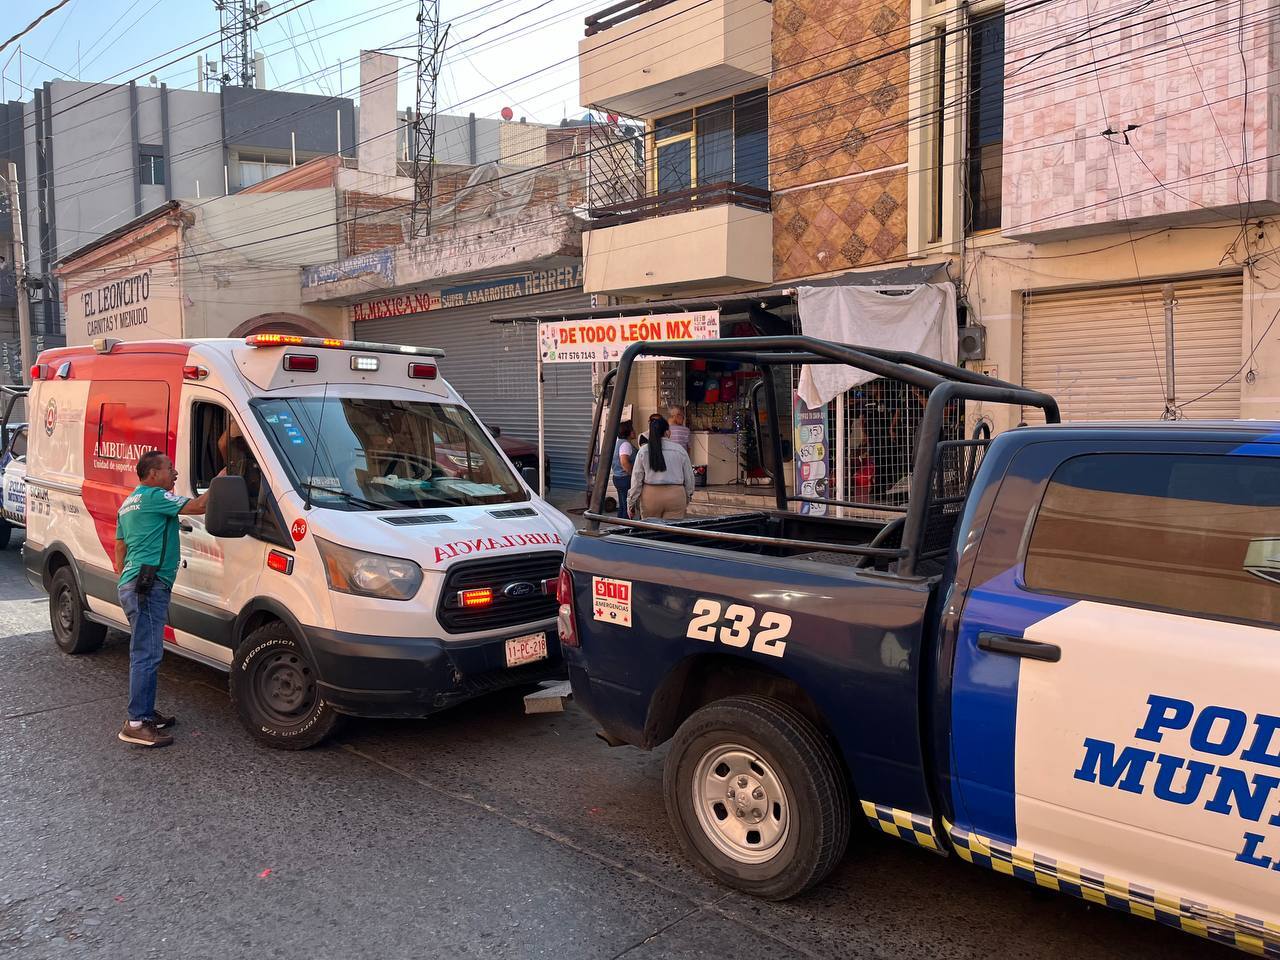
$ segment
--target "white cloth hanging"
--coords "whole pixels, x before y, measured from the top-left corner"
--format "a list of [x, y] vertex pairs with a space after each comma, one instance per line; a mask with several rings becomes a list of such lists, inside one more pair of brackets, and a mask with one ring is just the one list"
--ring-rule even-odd
[[[881, 293], [874, 287], [847, 286], [799, 287], [797, 291], [799, 316], [803, 335], [850, 345], [911, 352], [956, 364], [958, 339], [954, 285], [922, 285], [904, 294]], [[804, 365], [798, 385], [799, 397], [811, 410], [821, 406], [845, 391], [876, 378], [876, 374], [842, 364]]]

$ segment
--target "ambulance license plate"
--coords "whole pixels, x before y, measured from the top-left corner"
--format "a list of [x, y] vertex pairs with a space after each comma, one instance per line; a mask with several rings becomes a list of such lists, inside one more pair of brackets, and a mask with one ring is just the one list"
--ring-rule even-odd
[[547, 658], [548, 654], [546, 633], [537, 633], [509, 639], [505, 642], [505, 654], [507, 667], [513, 667], [538, 660]]

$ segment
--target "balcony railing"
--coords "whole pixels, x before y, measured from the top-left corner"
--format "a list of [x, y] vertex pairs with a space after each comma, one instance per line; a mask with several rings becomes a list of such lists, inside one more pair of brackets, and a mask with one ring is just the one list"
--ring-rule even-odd
[[591, 219], [583, 229], [597, 229], [645, 220], [660, 216], [720, 205], [734, 205], [765, 212], [771, 210], [771, 193], [767, 190], [745, 184], [729, 182], [720, 182], [679, 191], [647, 196], [594, 208], [589, 211]]
[[675, 0], [622, 0], [622, 1], [585, 18], [585, 36], [589, 37], [636, 17], [669, 4]]

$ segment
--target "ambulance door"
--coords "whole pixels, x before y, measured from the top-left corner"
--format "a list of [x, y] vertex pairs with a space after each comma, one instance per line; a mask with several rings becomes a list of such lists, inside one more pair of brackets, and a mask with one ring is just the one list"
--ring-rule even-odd
[[[174, 644], [225, 665], [231, 662], [234, 620], [246, 602], [254, 596], [270, 544], [276, 526], [269, 511], [254, 533], [240, 539], [215, 538], [206, 531], [203, 515], [180, 516], [181, 563], [175, 586], [170, 621], [174, 629]], [[255, 504], [269, 496], [259, 467], [260, 457], [225, 399], [212, 390], [184, 390], [182, 418], [178, 440], [180, 475], [179, 488], [197, 495], [206, 491], [213, 479], [223, 473], [244, 476]]]
[[957, 849], [962, 857], [1035, 882], [1239, 945], [1280, 945], [1276, 922], [1280, 920], [1280, 613], [1280, 589], [1268, 560], [1280, 560], [1280, 457], [1232, 455], [1231, 445], [1204, 442], [1177, 448], [1099, 452], [1096, 442], [1090, 451], [1063, 457], [1061, 445], [1037, 444], [1021, 452], [999, 496], [1009, 490], [1008, 523], [990, 550], [1011, 552], [1009, 565], [971, 590], [961, 621], [953, 689], [953, 765]]

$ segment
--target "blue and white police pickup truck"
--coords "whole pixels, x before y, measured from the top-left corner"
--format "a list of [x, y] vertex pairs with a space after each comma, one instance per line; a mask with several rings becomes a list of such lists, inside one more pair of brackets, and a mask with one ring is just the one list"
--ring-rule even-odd
[[0, 386], [0, 550], [5, 548], [10, 544], [13, 528], [25, 528], [26, 512], [26, 456], [28, 424], [13, 421], [12, 417], [16, 404], [28, 394], [27, 386]]
[[[1266, 956], [1280, 957], [1280, 480], [1280, 425], [1255, 422], [1061, 425], [1053, 398], [920, 357], [791, 336], [631, 346], [619, 365], [615, 396], [625, 396], [633, 362], [646, 354], [731, 360], [758, 365], [767, 381], [797, 363], [842, 363], [929, 393], [914, 451], [907, 505], [828, 500], [825, 516], [798, 512], [779, 478], [775, 510], [672, 522], [618, 521], [600, 511], [604, 477], [596, 477], [588, 529], [572, 538], [559, 584], [560, 627], [575, 698], [597, 719], [607, 742], [650, 748], [671, 740], [663, 784], [669, 817], [682, 849], [706, 872], [733, 887], [770, 899], [787, 898], [818, 882], [842, 858], [855, 819], [917, 846]], [[975, 400], [1040, 409], [1049, 425], [1016, 428], [995, 438], [957, 439], [958, 404]], [[603, 449], [614, 443], [621, 405], [614, 405]], [[771, 474], [783, 478], [781, 452], [773, 450]]]

